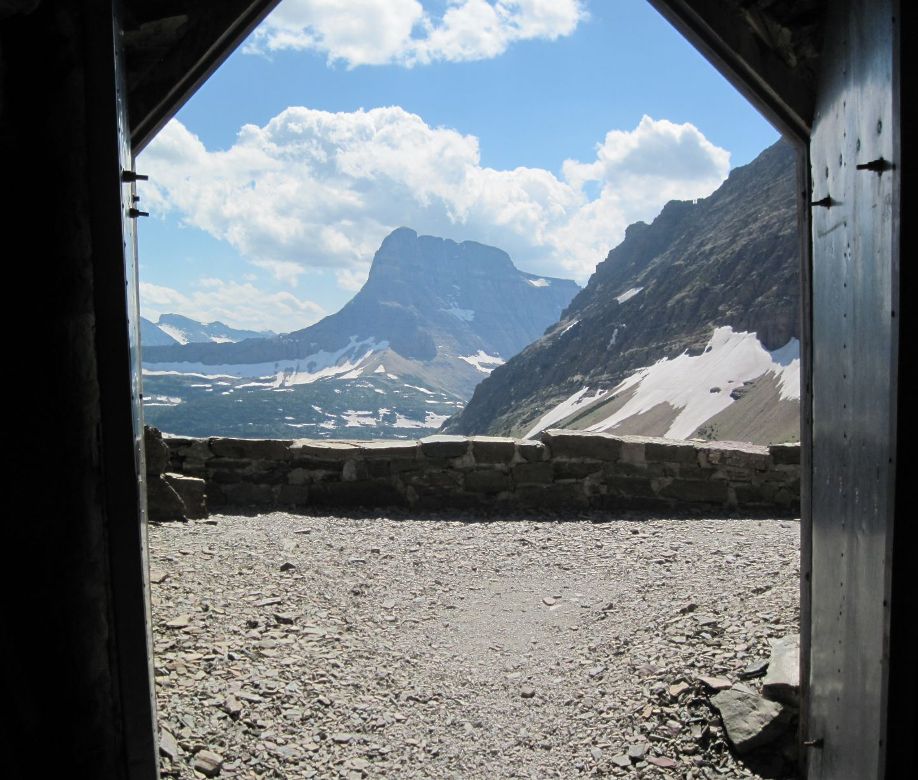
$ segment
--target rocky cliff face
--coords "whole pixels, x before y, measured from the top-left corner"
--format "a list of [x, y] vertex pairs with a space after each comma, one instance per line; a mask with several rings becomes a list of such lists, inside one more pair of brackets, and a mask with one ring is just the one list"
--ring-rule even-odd
[[[623, 242], [610, 253], [551, 330], [480, 384], [467, 407], [443, 427], [447, 432], [531, 434], [550, 412], [552, 425], [684, 437], [689, 435], [760, 440], [755, 427], [768, 431], [763, 438], [778, 440], [795, 438], [797, 407], [793, 384], [795, 338], [799, 336], [799, 295], [794, 154], [789, 146], [780, 141], [748, 165], [735, 170], [711, 197], [694, 202], [670, 202], [650, 225], [638, 223], [629, 227]], [[731, 413], [729, 424], [722, 419], [728, 408], [741, 402], [743, 407], [757, 405], [758, 412]], [[700, 363], [686, 360], [705, 357]]]
[[[375, 255], [367, 283], [342, 310], [305, 329], [272, 338], [248, 339], [242, 342], [145, 348], [143, 354], [148, 400], [148, 418], [163, 430], [194, 435], [400, 435], [398, 428], [413, 429], [418, 436], [433, 430], [469, 398], [476, 384], [492, 370], [535, 339], [556, 320], [580, 288], [573, 281], [536, 276], [518, 270], [503, 250], [469, 241], [460, 243], [399, 228], [386, 238]], [[282, 402], [278, 392], [293, 393]]]
[[579, 289], [573, 281], [532, 275], [516, 269], [507, 253], [497, 248], [470, 241], [460, 243], [430, 236], [419, 236], [409, 228], [400, 228], [387, 237], [376, 254], [366, 285], [341, 312], [341, 318], [349, 317], [358, 331], [381, 333], [380, 323], [392, 322], [390, 333], [399, 335], [392, 347], [403, 356], [430, 359], [433, 354], [432, 340], [463, 355], [475, 354], [480, 350], [507, 359], [528, 345], [555, 321]]

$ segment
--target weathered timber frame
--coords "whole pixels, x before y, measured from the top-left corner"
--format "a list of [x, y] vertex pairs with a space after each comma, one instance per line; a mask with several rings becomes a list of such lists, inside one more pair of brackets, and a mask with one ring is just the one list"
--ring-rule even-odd
[[[14, 723], [10, 776], [30, 776], [49, 739], [68, 761], [68, 777], [153, 778], [157, 777], [148, 620], [137, 345], [130, 160], [276, 4], [276, 0], [0, 0], [0, 144], [6, 188], [14, 197], [5, 225], [9, 242], [36, 250], [20, 264], [22, 293], [42, 306], [30, 342], [55, 349], [57, 381], [37, 386], [20, 404], [30, 430], [15, 465], [33, 474], [53, 473], [42, 491], [14, 488], [12, 541], [7, 548], [32, 568], [17, 584], [8, 619], [18, 638], [4, 642]], [[906, 220], [908, 157], [902, 142], [911, 130], [912, 82], [902, 71], [900, 41], [908, 40], [899, 0], [649, 0], [798, 148], [803, 334], [801, 609], [804, 703], [801, 748], [810, 778], [898, 778], [912, 770], [916, 641], [907, 588], [915, 537], [905, 463], [897, 448], [914, 428], [905, 376], [914, 359], [905, 347], [915, 289]]]

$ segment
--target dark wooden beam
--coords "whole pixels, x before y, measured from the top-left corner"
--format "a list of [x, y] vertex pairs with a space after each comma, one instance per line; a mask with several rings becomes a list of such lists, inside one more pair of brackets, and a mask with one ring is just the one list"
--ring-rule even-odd
[[808, 72], [791, 66], [758, 34], [749, 16], [733, 3], [722, 0], [648, 0], [654, 8], [694, 45], [782, 134], [801, 140], [807, 140], [811, 130], [815, 100], [815, 85]]
[[[277, 4], [280, 0], [224, 0], [216, 2], [185, 3], [188, 21], [176, 27], [177, 33], [170, 45], [157, 44], [154, 52], [143, 47], [153, 34], [145, 35], [142, 28], [125, 30], [129, 77], [129, 111], [133, 149], [135, 154], [141, 150]], [[149, 28], [157, 22], [139, 13], [136, 18]], [[139, 42], [137, 48], [131, 49], [131, 38]], [[175, 8], [163, 8], [174, 18]], [[131, 15], [131, 6], [137, 4], [128, 2], [128, 19]]]

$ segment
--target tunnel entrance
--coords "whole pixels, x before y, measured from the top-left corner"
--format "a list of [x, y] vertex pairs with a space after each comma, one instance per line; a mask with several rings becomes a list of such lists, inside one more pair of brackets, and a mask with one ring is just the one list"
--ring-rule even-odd
[[[192, 769], [240, 775], [345, 772], [357, 775], [396, 771], [402, 776], [511, 776], [518, 766], [531, 773], [612, 772], [628, 767], [693, 776], [739, 771], [713, 700], [727, 687], [755, 699], [770, 642], [797, 632], [798, 525], [785, 520], [618, 519], [609, 508], [678, 506], [681, 498], [730, 504], [740, 516], [760, 493], [775, 498], [783, 473], [792, 487], [799, 471], [785, 450], [696, 451], [663, 442], [595, 441], [623, 452], [592, 463], [562, 455], [557, 462], [522, 454], [540, 446], [499, 440], [425, 442], [394, 457], [400, 463], [439, 446], [441, 460], [470, 461], [438, 472], [436, 477], [457, 482], [468, 508], [430, 516], [417, 509], [364, 517], [341, 513], [335, 502], [381, 506], [424, 499], [428, 508], [448, 493], [415, 477], [397, 477], [383, 445], [367, 456], [342, 451], [346, 444], [280, 446], [280, 442], [170, 440], [170, 470], [205, 479], [216, 510], [262, 507], [258, 517], [219, 516], [185, 527], [153, 527], [154, 657], [166, 775], [184, 776]], [[611, 491], [603, 479], [571, 481], [597, 472], [607, 460], [623, 470], [660, 468], [659, 480], [631, 473]], [[508, 504], [508, 487], [555, 506], [555, 513], [534, 512]], [[228, 376], [206, 375], [206, 365], [193, 380], [196, 391], [230, 393]], [[742, 472], [748, 461], [771, 476], [730, 483], [727, 470]], [[782, 777], [786, 760], [775, 746], [760, 771]], [[158, 409], [180, 392], [148, 385], [147, 395]], [[772, 702], [792, 743], [792, 709]], [[544, 490], [530, 473], [546, 469], [558, 490]], [[170, 363], [153, 375], [173, 382], [180, 365]], [[312, 514], [293, 516], [272, 510], [292, 503]], [[702, 460], [711, 468], [693, 483], [689, 472]], [[650, 454], [654, 447], [676, 447], [657, 463]], [[558, 435], [546, 448], [563, 451]], [[461, 562], [449, 559], [455, 549], [464, 550]], [[620, 304], [641, 293], [632, 286]], [[779, 509], [787, 512], [795, 487]]]
[[[78, 776], [155, 777], [156, 759], [145, 604], [142, 503], [131, 409], [130, 364], [122, 215], [135, 205], [125, 201], [118, 145], [137, 151], [268, 10], [270, 3], [238, 2], [189, 7], [163, 22], [160, 5], [124, 4], [128, 22], [109, 3], [14, 2], [2, 5], [2, 139], [17, 196], [9, 222], [12, 239], [26, 246], [40, 235], [47, 243], [46, 261], [22, 264], [30, 289], [46, 291], [48, 316], [37, 318], [37, 342], [60, 345], [59, 382], [42, 384], [25, 402], [34, 433], [24, 443], [26, 465], [38, 474], [47, 467], [48, 442], [56, 442], [55, 456], [67, 465], [36, 494], [31, 492], [21, 516], [43, 521], [17, 524], [17, 554], [32, 562], [29, 599], [15, 599], [10, 624], [30, 628], [29, 641], [10, 646], [19, 673], [11, 680], [20, 749], [10, 756], [14, 773], [27, 775], [53, 732]], [[899, 295], [909, 301], [910, 270], [898, 261], [901, 251], [901, 105], [910, 105], [900, 80], [899, 3], [708, 4], [659, 0], [662, 11], [805, 150], [800, 187], [804, 231], [803, 444], [802, 655], [805, 709], [801, 739], [810, 777], [889, 777], [904, 773], [911, 730], [914, 640], [902, 594], [912, 531], [904, 523], [902, 467], [896, 460], [897, 437], [905, 439], [911, 412], [899, 399]], [[48, 180], [70, 208], [46, 210]], [[51, 702], [77, 702], [84, 717], [74, 718], [72, 706], [48, 707]], [[120, 43], [133, 47], [134, 58], [125, 69]]]

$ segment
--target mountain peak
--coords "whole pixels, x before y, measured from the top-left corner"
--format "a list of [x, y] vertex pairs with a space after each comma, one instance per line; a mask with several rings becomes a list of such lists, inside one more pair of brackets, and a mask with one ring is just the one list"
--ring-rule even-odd
[[410, 243], [418, 239], [418, 232], [408, 226], [401, 226], [391, 231], [383, 240], [380, 247], [380, 251], [385, 247], [395, 245]]
[[519, 273], [506, 252], [498, 248], [474, 241], [457, 242], [451, 239], [419, 234], [411, 228], [399, 227], [386, 236], [373, 258], [369, 278], [369, 284], [398, 272], [415, 275], [414, 283], [421, 283], [435, 275], [442, 278], [463, 277], [469, 274], [508, 275]]

